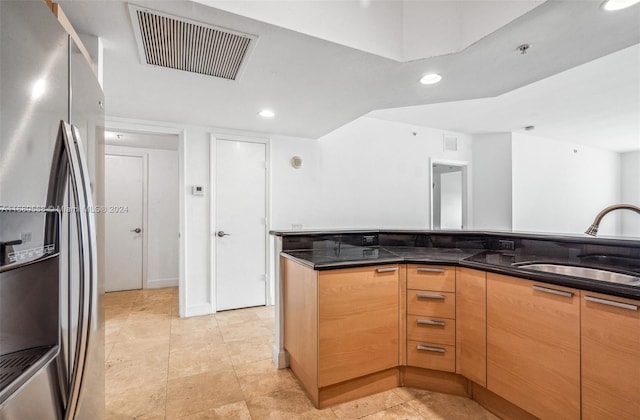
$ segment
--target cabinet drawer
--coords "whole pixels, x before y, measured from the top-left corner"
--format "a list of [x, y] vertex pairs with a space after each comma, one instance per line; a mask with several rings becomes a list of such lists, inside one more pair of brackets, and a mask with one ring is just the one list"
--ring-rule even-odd
[[418, 290], [407, 290], [407, 302], [408, 314], [426, 316], [455, 319], [455, 294], [448, 292], [437, 292]]
[[436, 344], [420, 341], [407, 340], [407, 359], [408, 365], [418, 367], [436, 370], [455, 372], [455, 346]]
[[432, 317], [419, 316], [413, 315], [407, 315], [407, 339], [417, 341], [436, 343], [450, 345], [455, 345], [455, 320]]
[[438, 266], [430, 265], [421, 265], [409, 264], [407, 267], [407, 288], [412, 289], [429, 290], [436, 291], [455, 292], [455, 267]]

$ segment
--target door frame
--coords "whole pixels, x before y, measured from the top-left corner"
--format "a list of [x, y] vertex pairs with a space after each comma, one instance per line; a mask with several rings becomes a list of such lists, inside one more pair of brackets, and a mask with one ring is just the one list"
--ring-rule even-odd
[[[107, 154], [108, 155], [134, 157], [141, 157], [143, 165], [143, 177], [142, 181], [143, 185], [142, 198], [142, 280], [142, 289], [146, 289], [148, 286], [148, 246], [147, 248], [148, 240], [147, 226], [148, 218], [148, 153], [141, 151], [130, 151], [129, 148], [124, 149], [120, 146], [112, 145], [105, 145], [105, 162]], [[106, 162], [105, 165], [105, 182], [107, 177], [106, 170]], [[109, 234], [105, 230], [105, 235]]]
[[188, 269], [186, 262], [187, 249], [186, 202], [185, 190], [186, 174], [186, 129], [181, 126], [175, 126], [161, 125], [158, 123], [145, 121], [125, 119], [114, 117], [107, 117], [105, 123], [105, 131], [116, 131], [120, 130], [124, 131], [149, 134], [170, 134], [178, 136], [178, 161], [179, 183], [179, 239], [179, 313], [180, 317], [190, 316], [193, 314], [188, 314], [187, 301], [187, 285], [186, 280]]
[[217, 140], [223, 140], [264, 144], [265, 148], [265, 251], [264, 260], [265, 258], [265, 298], [266, 306], [270, 306], [274, 304], [274, 294], [272, 290], [273, 284], [270, 273], [270, 267], [271, 243], [269, 239], [270, 209], [270, 138], [252, 137], [220, 133], [212, 133], [210, 136], [210, 162], [209, 166], [210, 178], [210, 221], [209, 225], [210, 239], [210, 279], [209, 283], [210, 289], [210, 299], [213, 313], [217, 312], [217, 298], [216, 294], [217, 280], [216, 276], [217, 258], [217, 243], [215, 233], [215, 226], [217, 214], [216, 188], [217, 182], [215, 161], [217, 157]]
[[433, 168], [434, 164], [447, 165], [459, 167], [461, 168], [462, 176], [462, 224], [463, 229], [468, 229], [469, 223], [469, 209], [470, 205], [469, 200], [469, 178], [470, 174], [468, 161], [451, 160], [434, 158], [432, 157], [429, 161], [429, 207], [430, 211], [429, 220], [429, 228], [433, 230], [434, 198], [434, 177]]

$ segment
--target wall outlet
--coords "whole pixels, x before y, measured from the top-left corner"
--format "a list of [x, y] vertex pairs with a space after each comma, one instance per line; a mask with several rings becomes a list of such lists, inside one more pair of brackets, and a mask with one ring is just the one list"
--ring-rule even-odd
[[374, 235], [364, 235], [363, 238], [363, 245], [367, 246], [368, 245], [376, 245], [376, 236]]
[[292, 229], [297, 230], [301, 229], [303, 228], [303, 224], [301, 223], [295, 223], [297, 224], [292, 224], [291, 227]]
[[515, 241], [509, 240], [499, 240], [498, 246], [499, 244], [499, 249], [504, 250], [514, 251], [515, 249]]

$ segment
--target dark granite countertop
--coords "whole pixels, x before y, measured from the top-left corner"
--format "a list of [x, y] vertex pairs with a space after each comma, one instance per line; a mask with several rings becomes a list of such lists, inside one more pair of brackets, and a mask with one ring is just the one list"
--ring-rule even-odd
[[345, 245], [332, 249], [294, 250], [281, 253], [281, 255], [292, 259], [315, 270], [326, 270], [340, 268], [364, 266], [391, 263], [404, 263], [403, 258], [381, 247], [357, 247]]
[[382, 235], [386, 234], [391, 235], [396, 234], [405, 236], [420, 235], [463, 236], [481, 236], [489, 238], [536, 239], [550, 241], [558, 240], [569, 243], [620, 246], [640, 246], [640, 238], [636, 237], [607, 236], [601, 235], [594, 237], [583, 233], [577, 234], [545, 232], [512, 231], [496, 230], [450, 230], [428, 229], [385, 229], [374, 228], [370, 229], [305, 230], [270, 230], [268, 234], [278, 237], [287, 238], [321, 236], [325, 237], [347, 235], [370, 234]]
[[640, 278], [640, 267], [632, 263], [627, 265], [622, 269], [618, 266], [613, 266], [608, 264], [596, 263], [577, 258], [559, 258], [553, 259], [531, 255], [500, 251], [484, 251], [458, 262], [462, 266], [537, 281], [596, 292], [634, 299], [640, 299], [640, 285], [633, 285], [616, 283], [534, 270], [519, 267], [518, 264], [529, 263], [541, 263], [566, 265], [591, 268], [622, 273]]
[[405, 263], [443, 264], [454, 265], [458, 265], [460, 261], [484, 251], [481, 249], [439, 248], [419, 247], [386, 246], [383, 248], [402, 258]]
[[456, 265], [518, 277], [526, 279], [634, 299], [640, 299], [640, 286], [607, 282], [532, 270], [518, 267], [517, 263], [532, 262], [539, 262], [572, 265], [620, 272], [632, 275], [640, 278], [640, 260], [628, 259], [621, 270], [621, 266], [588, 260], [589, 255], [559, 256], [552, 258], [548, 256], [509, 251], [502, 251], [475, 249], [445, 248], [398, 246], [377, 246], [367, 247], [343, 245], [331, 248], [321, 249], [288, 250], [281, 253], [284, 257], [294, 260], [315, 270], [326, 270], [342, 268], [386, 264], [409, 263], [451, 265]]

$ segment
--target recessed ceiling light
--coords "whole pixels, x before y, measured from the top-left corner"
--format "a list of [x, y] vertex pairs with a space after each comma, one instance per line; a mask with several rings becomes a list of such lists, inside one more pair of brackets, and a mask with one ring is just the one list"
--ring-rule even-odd
[[272, 111], [268, 109], [264, 109], [259, 112], [259, 115], [264, 118], [273, 118], [275, 115], [276, 114]]
[[420, 79], [420, 83], [427, 85], [429, 85], [437, 83], [441, 81], [442, 80], [442, 76], [436, 73], [429, 73], [431, 74], [426, 74]]
[[640, 0], [607, 0], [602, 4], [602, 8], [607, 11], [615, 11], [623, 9], [637, 4]]

